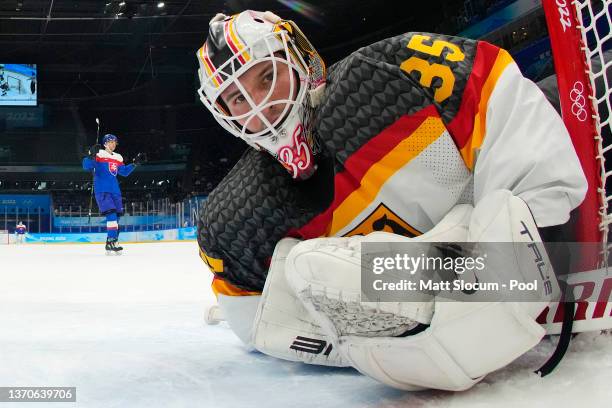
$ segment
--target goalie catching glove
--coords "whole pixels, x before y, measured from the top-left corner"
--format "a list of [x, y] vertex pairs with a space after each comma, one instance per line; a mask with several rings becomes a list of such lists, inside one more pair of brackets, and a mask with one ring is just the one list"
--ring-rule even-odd
[[[545, 307], [559, 296], [559, 288], [551, 266], [539, 236], [536, 224], [525, 202], [506, 190], [498, 190], [484, 197], [473, 210], [465, 205], [455, 207], [434, 229], [414, 239], [386, 233], [374, 233], [364, 237], [318, 239], [302, 242], [294, 247], [288, 257], [286, 267], [287, 280], [308, 311], [334, 344], [338, 344], [343, 358], [359, 371], [392, 387], [409, 390], [432, 388], [448, 390], [463, 390], [471, 387], [489, 373], [506, 365], [540, 342], [546, 331], [534, 320]], [[478, 272], [478, 279], [487, 282], [506, 282], [510, 279], [520, 282], [537, 282], [539, 291], [523, 302], [502, 298], [493, 300], [477, 291], [472, 296], [473, 301], [463, 302], [437, 298], [437, 295], [424, 293], [420, 302], [360, 303], [360, 242], [477, 242], [484, 252], [490, 254], [485, 269]], [[414, 328], [418, 323], [427, 324], [426, 329], [410, 336], [389, 337]], [[517, 243], [510, 256], [497, 250], [499, 242]], [[537, 263], [522, 251], [534, 249], [526, 244], [536, 245], [541, 258]], [[396, 322], [397, 330], [378, 321], [382, 315], [384, 322]], [[423, 280], [427, 278], [426, 272], [421, 271]]]
[[287, 284], [285, 276], [285, 263], [288, 252], [301, 241], [287, 237], [276, 245], [264, 288], [261, 296], [234, 296], [218, 295], [218, 305], [231, 329], [249, 349], [255, 349], [267, 355], [286, 360], [322, 365], [343, 367], [350, 365], [339, 353], [337, 347], [318, 325], [314, 318], [309, 314], [295, 294]]

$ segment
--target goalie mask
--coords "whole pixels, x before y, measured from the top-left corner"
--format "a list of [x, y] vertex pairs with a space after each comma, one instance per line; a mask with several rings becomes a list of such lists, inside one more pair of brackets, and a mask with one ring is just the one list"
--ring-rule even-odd
[[317, 152], [312, 127], [313, 107], [324, 89], [325, 75], [325, 66], [319, 55], [293, 22], [284, 20], [270, 12], [247, 11], [231, 16], [219, 14], [211, 20], [208, 39], [198, 52], [200, 87], [198, 91], [201, 100], [225, 130], [241, 138], [256, 149], [268, 151], [285, 167], [294, 178], [305, 179], [311, 176], [315, 170], [314, 156]]

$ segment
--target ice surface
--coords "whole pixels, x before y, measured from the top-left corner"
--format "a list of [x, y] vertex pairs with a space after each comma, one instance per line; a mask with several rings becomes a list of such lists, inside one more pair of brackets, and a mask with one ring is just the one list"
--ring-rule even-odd
[[[182, 243], [126, 244], [123, 256], [106, 257], [102, 245], [19, 245], [0, 246], [0, 386], [77, 386], [77, 403], [53, 403], [52, 407], [267, 407], [533, 407], [611, 406], [612, 395], [612, 336], [584, 334], [576, 337], [570, 350], [555, 372], [542, 380], [531, 372], [552, 352], [553, 343], [546, 341], [507, 368], [492, 374], [471, 390], [461, 393], [433, 391], [407, 393], [389, 388], [348, 369], [335, 369], [281, 361], [245, 350], [224, 323], [207, 327], [203, 322], [203, 309], [215, 299], [210, 290], [211, 276], [199, 258], [196, 243]], [[40, 403], [0, 403], [0, 407], [42, 407]]]

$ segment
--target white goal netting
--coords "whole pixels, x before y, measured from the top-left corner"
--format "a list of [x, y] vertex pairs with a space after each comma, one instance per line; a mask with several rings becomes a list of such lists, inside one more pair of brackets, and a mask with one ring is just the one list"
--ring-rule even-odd
[[12, 89], [16, 91], [20, 94], [24, 92], [23, 83], [23, 81], [19, 78], [15, 76], [9, 75], [7, 75], [7, 82], [9, 89]]
[[14, 243], [14, 237], [10, 234], [8, 230], [0, 230], [0, 245], [5, 245], [9, 244]]
[[607, 163], [612, 163], [611, 117], [612, 48], [611, 17], [612, 2], [608, 0], [542, 0], [548, 29], [557, 79], [562, 115], [588, 183], [586, 195], [582, 203], [573, 214], [571, 224], [575, 241], [586, 243], [600, 243], [596, 246], [584, 246], [576, 270], [590, 270], [608, 265], [608, 236], [612, 219], [608, 209], [611, 198], [605, 191], [612, 191], [612, 185], [607, 185], [608, 179], [612, 182], [612, 170]]
[[[609, 203], [612, 197], [606, 190], [610, 193], [612, 185], [608, 186], [608, 179], [612, 174], [612, 170], [607, 163], [612, 162], [612, 138], [610, 113], [612, 109], [611, 101], [612, 89], [612, 36], [611, 28], [612, 24], [611, 13], [612, 3], [608, 0], [574, 0], [573, 4], [576, 10], [579, 23], [577, 28], [580, 32], [582, 39], [581, 49], [584, 53], [587, 64], [587, 71], [591, 84], [592, 94], [590, 98], [592, 103], [597, 134], [595, 143], [598, 154], [597, 158], [600, 164], [601, 186], [598, 190], [600, 198], [600, 228], [605, 246], [609, 251], [608, 237], [612, 218], [609, 212]], [[607, 252], [606, 250], [604, 260], [607, 266]]]

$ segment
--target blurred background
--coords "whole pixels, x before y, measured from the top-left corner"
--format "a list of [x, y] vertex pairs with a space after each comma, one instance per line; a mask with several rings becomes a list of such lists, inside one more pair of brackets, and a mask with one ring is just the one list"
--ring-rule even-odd
[[409, 31], [426, 31], [484, 39], [508, 49], [528, 77], [538, 81], [554, 71], [543, 10], [538, 0], [430, 0], [426, 2], [357, 0], [316, 1], [280, 0], [167, 0], [1, 0], [0, 5], [0, 64], [10, 73], [12, 63], [36, 69], [36, 76], [22, 77], [14, 74], [6, 89], [10, 92], [30, 92], [35, 101], [28, 106], [0, 106], [0, 230], [13, 231], [17, 221], [24, 221], [30, 232], [97, 231], [104, 225], [87, 218], [90, 199], [91, 175], [81, 169], [81, 159], [88, 147], [96, 143], [96, 117], [101, 121], [100, 134], [111, 133], [118, 135], [120, 143], [117, 150], [128, 163], [139, 151], [148, 154], [149, 162], [121, 182], [126, 212], [135, 221], [122, 224], [128, 229], [162, 229], [168, 226], [194, 226], [199, 204], [233, 166], [245, 148], [245, 144], [223, 132], [199, 101], [196, 52], [206, 38], [209, 19], [219, 12], [230, 14], [246, 9], [270, 10], [283, 17], [296, 21], [330, 66], [361, 46]]

